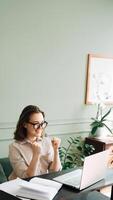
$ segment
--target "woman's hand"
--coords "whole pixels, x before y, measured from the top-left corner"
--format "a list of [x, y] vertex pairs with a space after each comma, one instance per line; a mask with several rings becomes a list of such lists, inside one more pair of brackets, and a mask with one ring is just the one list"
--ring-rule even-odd
[[58, 171], [62, 168], [61, 165], [61, 164], [59, 156], [59, 149], [61, 141], [61, 139], [56, 137], [55, 137], [51, 140], [52, 144], [54, 153], [53, 160], [50, 167], [50, 171]]
[[36, 172], [37, 166], [37, 164], [40, 158], [41, 150], [41, 146], [35, 141], [36, 142], [32, 142], [31, 145], [33, 153], [32, 159], [28, 168], [26, 171], [27, 177], [29, 177], [37, 175], [36, 173], [37, 171]]
[[51, 140], [52, 144], [54, 150], [58, 150], [59, 146], [60, 148], [61, 139], [56, 137], [55, 137]]
[[36, 141], [32, 143], [31, 142], [33, 153], [33, 155], [35, 155], [39, 156], [41, 152], [41, 147]]

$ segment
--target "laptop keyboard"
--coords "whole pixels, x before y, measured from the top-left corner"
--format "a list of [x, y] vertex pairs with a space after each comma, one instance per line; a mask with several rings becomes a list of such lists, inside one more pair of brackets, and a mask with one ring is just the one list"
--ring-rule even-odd
[[79, 169], [75, 170], [71, 172], [67, 173], [63, 175], [61, 175], [57, 177], [54, 178], [54, 180], [55, 180], [62, 183], [74, 186], [79, 186], [80, 184], [81, 179], [82, 169]]
[[79, 176], [75, 176], [66, 180], [66, 184], [74, 186], [76, 186], [80, 185], [81, 177]]

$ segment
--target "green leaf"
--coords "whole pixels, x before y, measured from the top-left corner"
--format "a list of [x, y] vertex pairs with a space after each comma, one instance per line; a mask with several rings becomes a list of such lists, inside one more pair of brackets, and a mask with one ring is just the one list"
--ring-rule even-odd
[[91, 133], [93, 135], [95, 135], [96, 129], [97, 131], [98, 126], [96, 126], [92, 128]]
[[71, 156], [67, 156], [67, 158], [69, 161], [73, 161], [73, 157], [70, 155]]
[[104, 118], [108, 115], [109, 115], [110, 111], [111, 113], [111, 107], [108, 112], [101, 118], [101, 120], [102, 122]]
[[112, 130], [104, 123], [102, 124], [113, 134]]
[[71, 136], [70, 139], [72, 143], [74, 140]]
[[62, 150], [66, 151], [67, 150], [66, 147], [62, 147]]
[[77, 146], [77, 149], [81, 151], [82, 149], [82, 147], [81, 146]]
[[60, 148], [59, 153], [62, 165], [62, 168], [65, 169], [77, 167], [82, 166], [84, 157], [90, 154], [92, 150], [93, 149], [89, 147], [92, 146], [87, 144], [85, 146], [85, 141], [82, 137], [78, 137], [78, 136], [76, 137], [72, 137], [74, 138], [70, 137], [68, 140], [69, 142], [67, 146], [65, 147]]
[[91, 123], [91, 126], [99, 126], [100, 122], [96, 121], [95, 121]]

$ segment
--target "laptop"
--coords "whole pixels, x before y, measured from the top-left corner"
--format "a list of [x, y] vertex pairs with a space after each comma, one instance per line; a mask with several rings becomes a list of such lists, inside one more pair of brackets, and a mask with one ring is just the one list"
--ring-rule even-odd
[[84, 164], [82, 169], [77, 169], [59, 176], [58, 176], [52, 179], [66, 185], [71, 186], [79, 190], [85, 189], [86, 188], [101, 180], [105, 178], [107, 166], [108, 164], [108, 160], [110, 151], [108, 150], [104, 150], [104, 151], [85, 157]]

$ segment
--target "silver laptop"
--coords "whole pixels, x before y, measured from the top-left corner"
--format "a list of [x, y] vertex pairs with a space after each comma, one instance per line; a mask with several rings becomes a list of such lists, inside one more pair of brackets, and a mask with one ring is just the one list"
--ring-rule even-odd
[[66, 173], [63, 175], [58, 176], [52, 179], [66, 185], [71, 186], [75, 188], [80, 190], [84, 189], [101, 180], [105, 178], [108, 161], [109, 153], [111, 152], [108, 150], [106, 150], [101, 152], [85, 157], [83, 168], [81, 169], [74, 170], [71, 172]]

